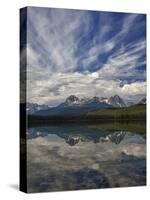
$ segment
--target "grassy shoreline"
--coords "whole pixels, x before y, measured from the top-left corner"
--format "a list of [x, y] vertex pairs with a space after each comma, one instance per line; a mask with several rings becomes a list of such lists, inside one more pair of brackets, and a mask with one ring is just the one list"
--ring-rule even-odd
[[60, 123], [78, 122], [76, 123], [85, 122], [101, 122], [114, 121], [112, 122], [119, 121], [146, 121], [146, 105], [134, 105], [136, 106], [132, 106], [124, 108], [105, 109], [100, 109], [95, 111], [89, 112], [85, 114], [79, 115], [65, 115], [47, 116], [43, 116], [29, 115], [28, 118], [29, 123], [48, 123], [46, 122], [52, 123], [56, 122]]

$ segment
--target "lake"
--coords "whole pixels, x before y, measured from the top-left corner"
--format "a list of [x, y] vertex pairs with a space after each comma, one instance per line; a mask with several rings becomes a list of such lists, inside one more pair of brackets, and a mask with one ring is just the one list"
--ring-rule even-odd
[[75, 123], [63, 124], [45, 124], [40, 126], [34, 125], [29, 127], [27, 133], [27, 192], [45, 192], [52, 191], [71, 190], [118, 187], [139, 186], [146, 185], [146, 143], [145, 122], [115, 123], [110, 122], [106, 123], [99, 122], [95, 123], [85, 123], [79, 124]]

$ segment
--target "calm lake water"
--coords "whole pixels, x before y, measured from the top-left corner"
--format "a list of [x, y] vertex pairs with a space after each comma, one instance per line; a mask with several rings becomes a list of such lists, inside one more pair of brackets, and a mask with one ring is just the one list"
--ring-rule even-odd
[[71, 124], [53, 125], [33, 126], [28, 129], [27, 136], [27, 185], [28, 192], [41, 192], [65, 190], [72, 190], [96, 188], [110, 188], [115, 187], [138, 186], [146, 185], [146, 141], [145, 126], [139, 122], [135, 123], [123, 124], [118, 123], [112, 124], [113, 123], [85, 124]]

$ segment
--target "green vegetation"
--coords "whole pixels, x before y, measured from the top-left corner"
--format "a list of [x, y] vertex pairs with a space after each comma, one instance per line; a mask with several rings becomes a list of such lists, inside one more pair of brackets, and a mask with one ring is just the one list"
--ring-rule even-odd
[[132, 133], [136, 132], [144, 134], [146, 133], [146, 125], [145, 121], [137, 121], [133, 120], [135, 121], [122, 121], [118, 122], [118, 121], [113, 123], [112, 121], [107, 123], [99, 123], [89, 124], [88, 127], [91, 128], [101, 131], [106, 131], [104, 130], [111, 131], [123, 131], [134, 132]]
[[87, 117], [89, 118], [102, 119], [106, 119], [123, 120], [141, 120], [146, 120], [146, 105], [135, 105], [133, 106], [132, 106], [124, 108], [105, 109], [101, 109], [91, 112], [87, 113]]
[[85, 123], [88, 121], [89, 124], [97, 121], [98, 122], [106, 122], [108, 123], [110, 121], [114, 123], [114, 122], [118, 122], [122, 121], [126, 122], [133, 121], [146, 121], [146, 105], [136, 105], [128, 107], [124, 108], [111, 108], [99, 109], [95, 111], [80, 115], [65, 115], [45, 116], [40, 116], [32, 115], [28, 116], [28, 122], [30, 127], [30, 124], [34, 124], [39, 123], [37, 124], [52, 123], [56, 124], [61, 123], [73, 123], [71, 122], [78, 123]]

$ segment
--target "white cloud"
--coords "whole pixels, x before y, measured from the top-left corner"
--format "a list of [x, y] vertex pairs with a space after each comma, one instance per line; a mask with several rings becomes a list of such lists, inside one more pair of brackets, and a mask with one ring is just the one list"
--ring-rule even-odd
[[144, 55], [146, 48], [146, 42], [144, 41], [141, 41], [133, 43], [126, 45], [128, 46], [122, 46], [122, 48], [121, 48], [109, 57], [106, 64], [104, 64], [102, 68], [99, 71], [100, 76], [107, 79], [110, 79], [110, 77], [114, 79], [118, 78], [132, 78], [134, 81], [134, 78], [145, 78], [145, 73], [143, 70], [141, 74], [141, 71], [137, 68], [140, 66], [146, 64], [145, 56]]
[[121, 91], [124, 95], [129, 96], [134, 98], [134, 96], [142, 96], [142, 95], [144, 96], [146, 92], [146, 82], [136, 82], [129, 84], [125, 84], [121, 89]]
[[[118, 94], [125, 99], [130, 98], [135, 100], [138, 100], [144, 96], [146, 92], [146, 88], [145, 81], [134, 81], [135, 78], [142, 80], [145, 80], [145, 71], [141, 71], [137, 68], [146, 62], [144, 55], [146, 47], [145, 39], [132, 42], [125, 45], [123, 41], [124, 37], [132, 31], [132, 26], [139, 16], [135, 14], [126, 16], [118, 32], [110, 38], [108, 35], [114, 28], [110, 19], [105, 19], [103, 24], [98, 24], [98, 31], [91, 40], [84, 40], [87, 35], [92, 29], [92, 20], [88, 11], [77, 11], [60, 9], [28, 8], [28, 20], [27, 47], [22, 51], [21, 58], [24, 63], [26, 49], [27, 51], [27, 97], [27, 101], [42, 104], [56, 105], [62, 101], [68, 96], [72, 94], [76, 95], [80, 97], [104, 96], [108, 97], [115, 94]], [[100, 63], [99, 56], [110, 53], [111, 52], [105, 63]], [[127, 80], [130, 78], [136, 83], [131, 83], [125, 82], [121, 88], [120, 85], [120, 79]], [[91, 73], [87, 70], [92, 66], [100, 70]], [[78, 67], [84, 68], [84, 72], [73, 72], [77, 71]], [[117, 49], [115, 48], [119, 44], [123, 45]], [[83, 45], [79, 46], [80, 42]]]
[[[129, 31], [132, 30], [134, 22], [137, 20], [138, 16], [137, 14], [129, 14], [129, 15], [125, 17], [121, 27], [120, 26], [120, 31], [111, 38], [108, 38], [106, 37], [110, 30], [114, 28], [111, 25], [111, 21], [109, 17], [108, 21], [105, 21], [106, 24], [104, 24], [100, 25], [100, 29], [98, 34], [94, 37], [93, 41], [90, 45], [90, 47], [86, 54], [86, 55], [85, 59], [83, 56], [82, 61], [82, 62], [84, 69], [86, 69], [97, 60], [99, 56], [109, 52], [119, 43], [123, 43], [122, 41], [127, 34], [129, 34]], [[136, 47], [138, 51], [138, 47], [136, 45]], [[139, 46], [139, 50], [141, 47], [143, 46]], [[139, 44], [134, 44], [137, 45]]]
[[[106, 80], [98, 78], [98, 74], [96, 73], [88, 73], [84, 74], [77, 72], [75, 73], [57, 73], [47, 76], [47, 79], [43, 80], [35, 80], [34, 82], [30, 83], [30, 87], [28, 93], [28, 101], [31, 102], [42, 104], [46, 104], [55, 105], [65, 100], [68, 96], [72, 94], [76, 95], [81, 98], [83, 97], [104, 96], [109, 97], [115, 94], [118, 94], [125, 99], [130, 98], [133, 100], [137, 101], [145, 95], [146, 89], [146, 83], [144, 82], [137, 82], [129, 84], [124, 84], [124, 86], [120, 88], [120, 81], [118, 80]], [[33, 86], [34, 90], [31, 90], [32, 86], [33, 83]]]
[[[39, 54], [39, 64], [41, 67], [48, 67], [52, 71], [73, 71], [76, 67], [78, 59], [75, 55], [75, 51], [76, 51], [81, 34], [84, 35], [87, 31], [88, 33], [90, 20], [89, 16], [86, 11], [82, 11], [77, 12], [68, 10], [67, 12], [62, 9], [47, 9], [47, 10], [40, 8], [40, 12], [37, 8], [29, 8], [28, 13], [28, 43], [32, 45], [30, 46], [35, 49], [36, 53]], [[78, 36], [78, 41], [77, 39]]]

